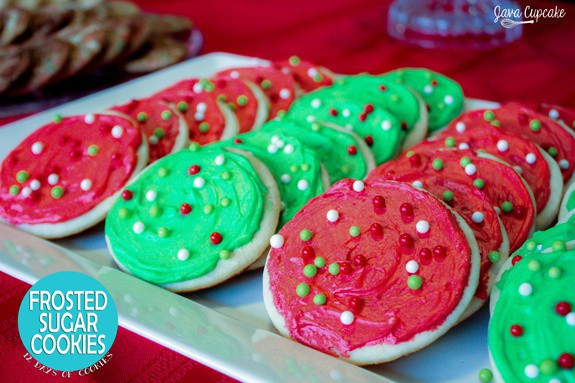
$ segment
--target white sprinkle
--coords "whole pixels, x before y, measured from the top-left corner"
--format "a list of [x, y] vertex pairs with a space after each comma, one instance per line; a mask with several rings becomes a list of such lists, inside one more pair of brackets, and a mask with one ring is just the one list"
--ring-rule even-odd
[[150, 145], [156, 145], [159, 141], [158, 137], [154, 135], [153, 135], [148, 138], [148, 140]]
[[509, 147], [508, 142], [505, 140], [499, 140], [497, 143], [497, 147], [498, 151], [503, 152], [507, 151]]
[[24, 187], [21, 192], [22, 196], [25, 197], [29, 197], [31, 195], [32, 191], [33, 190], [29, 187]]
[[112, 128], [111, 133], [114, 138], [121, 138], [123, 134], [123, 127], [117, 125]]
[[275, 135], [273, 137], [272, 135], [271, 142], [271, 143], [276, 144], [278, 144], [276, 143], [282, 140], [278, 137], [280, 136]]
[[308, 181], [306, 180], [299, 180], [297, 184], [297, 186], [300, 191], [304, 191], [308, 189], [309, 185]]
[[283, 148], [285, 146], [285, 142], [282, 140], [278, 138], [278, 139], [275, 143], [275, 145], [279, 148]]
[[280, 178], [281, 182], [284, 184], [288, 184], [291, 180], [291, 176], [288, 174], [283, 174]]
[[202, 113], [202, 114], [206, 112], [207, 108], [207, 107], [206, 103], [202, 102], [201, 102], [197, 104], [196, 109], [197, 112]]
[[311, 101], [311, 106], [315, 109], [319, 108], [321, 105], [321, 100], [317, 98], [316, 98]]
[[286, 74], [290, 74], [291, 72], [289, 68], [285, 67], [282, 68], [282, 73]]
[[388, 120], [384, 120], [381, 125], [382, 129], [385, 131], [391, 129], [392, 125], [390, 121]]
[[349, 325], [354, 322], [354, 314], [350, 311], [343, 311], [340, 317], [341, 324], [342, 323], [345, 325]]
[[351, 131], [353, 130], [353, 126], [351, 124], [347, 124], [344, 126], [347, 130]]
[[238, 71], [234, 71], [230, 72], [229, 76], [232, 78], [237, 79], [241, 76], [240, 75]]
[[421, 234], [424, 234], [428, 232], [430, 228], [430, 226], [428, 222], [424, 220], [421, 220], [416, 223], [416, 231]]
[[87, 191], [91, 189], [92, 185], [92, 181], [89, 179], [83, 179], [80, 184], [80, 188], [84, 191]]
[[36, 142], [31, 146], [31, 150], [33, 154], [38, 154], [42, 153], [43, 149], [44, 149], [44, 145], [40, 142]]
[[203, 89], [202, 83], [198, 82], [193, 85], [193, 91], [196, 93], [201, 93]]
[[268, 145], [267, 149], [268, 153], [273, 154], [274, 154], [278, 151], [278, 147], [274, 144], [269, 144], [271, 145]]
[[483, 222], [484, 218], [484, 214], [480, 212], [477, 211], [472, 214], [472, 221], [476, 223], [480, 223]]
[[186, 249], [181, 249], [179, 250], [178, 251], [177, 256], [179, 260], [184, 261], [188, 259], [190, 255], [189, 251]]
[[530, 364], [526, 366], [524, 370], [525, 374], [528, 378], [534, 379], [535, 378], [539, 375], [539, 371], [536, 365], [532, 364]]
[[449, 95], [446, 95], [444, 98], [444, 103], [447, 105], [451, 105], [454, 101], [454, 100], [453, 96]]
[[529, 164], [534, 164], [536, 161], [536, 157], [534, 153], [528, 153], [526, 156], [526, 162]]
[[515, 171], [519, 174], [522, 174], [523, 170], [522, 168], [518, 166], [515, 166], [513, 167]]
[[278, 249], [282, 247], [284, 243], [284, 238], [283, 236], [279, 234], [274, 234], [270, 239], [270, 246], [273, 248]]
[[558, 162], [560, 168], [564, 170], [568, 169], [570, 165], [569, 161], [565, 159], [563, 159]]
[[562, 383], [560, 379], [556, 378], [553, 378], [549, 380], [549, 383]]
[[290, 144], [289, 144], [287, 145], [286, 145], [284, 149], [284, 153], [288, 154], [292, 154], [294, 151], [294, 146]]
[[567, 324], [569, 324], [571, 326], [575, 326], [575, 312], [572, 312], [568, 314], [567, 313], [566, 318]]
[[460, 121], [456, 125], [456, 130], [458, 133], [462, 133], [465, 132], [466, 128], [466, 124], [465, 123]]
[[423, 187], [423, 183], [421, 181], [417, 180], [413, 182], [412, 185], [417, 188], [421, 188]]
[[318, 71], [314, 68], [309, 68], [311, 69], [308, 69], [307, 73], [309, 77], [314, 78], [318, 75]]
[[218, 155], [215, 159], [215, 164], [219, 166], [223, 165], [225, 161], [225, 157], [222, 155]]
[[430, 85], [426, 85], [424, 88], [424, 93], [427, 94], [431, 94], [433, 91], [433, 87]]
[[280, 98], [286, 100], [284, 99], [288, 99], [291, 95], [291, 93], [289, 89], [284, 88], [280, 90], [279, 95]]
[[203, 121], [205, 117], [205, 113], [203, 112], [196, 112], [194, 115], [195, 120], [198, 122]]
[[531, 284], [527, 283], [524, 283], [520, 285], [518, 290], [521, 295], [524, 296], [529, 296], [532, 294], [533, 290], [533, 288]]
[[136, 234], [140, 234], [144, 232], [145, 227], [144, 223], [140, 221], [137, 221], [133, 226], [133, 230]]
[[194, 179], [193, 183], [194, 187], [199, 188], [200, 188], [204, 187], [205, 183], [205, 182], [204, 178], [200, 177], [198, 177]]
[[548, 114], [551, 119], [557, 120], [559, 117], [559, 112], [555, 109], [551, 109]]
[[336, 222], [339, 218], [339, 213], [335, 210], [332, 209], [327, 212], [326, 217], [329, 222]]
[[458, 147], [459, 149], [464, 150], [469, 149], [469, 145], [466, 143], [461, 143]]
[[309, 115], [306, 117], [306, 121], [309, 123], [313, 123], [316, 119], [315, 116], [311, 115]]
[[146, 197], [147, 201], [151, 202], [155, 200], [157, 198], [157, 194], [156, 191], [152, 190], [150, 190], [146, 193]]
[[417, 272], [419, 270], [419, 266], [418, 262], [414, 260], [411, 260], [407, 262], [405, 267], [407, 272], [412, 274]]
[[94, 123], [95, 120], [95, 116], [92, 114], [86, 114], [84, 119], [85, 123], [90, 124]]
[[353, 184], [353, 189], [354, 191], [359, 192], [363, 191], [365, 186], [363, 181], [359, 180], [355, 180]]
[[48, 176], [47, 180], [50, 185], [56, 185], [59, 181], [59, 177], [58, 175], [53, 173]]
[[346, 118], [348, 118], [351, 114], [350, 110], [348, 109], [343, 109], [342, 112], [342, 116]]
[[475, 174], [477, 169], [476, 170], [476, 166], [473, 164], [467, 164], [465, 167], [465, 173], [470, 176]]
[[41, 183], [37, 180], [32, 180], [29, 185], [29, 186], [31, 190], [36, 190], [40, 189], [41, 185]]

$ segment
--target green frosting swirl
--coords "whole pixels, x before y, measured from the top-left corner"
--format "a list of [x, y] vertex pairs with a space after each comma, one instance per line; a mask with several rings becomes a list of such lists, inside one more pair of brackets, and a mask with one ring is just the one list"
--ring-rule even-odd
[[[127, 189], [133, 193], [133, 197], [127, 201], [120, 197], [109, 212], [106, 221], [105, 231], [110, 248], [118, 261], [134, 275], [154, 283], [161, 284], [190, 280], [205, 275], [214, 269], [219, 262], [234, 256], [233, 251], [250, 242], [259, 228], [264, 212], [264, 206], [267, 189], [246, 157], [217, 148], [201, 147], [193, 143], [188, 150], [183, 150], [160, 159], [145, 169]], [[217, 244], [212, 243], [211, 234], [218, 232], [221, 236], [221, 242]], [[191, 209], [187, 214], [182, 214], [182, 204], [188, 204]], [[192, 171], [192, 165], [200, 166]]]
[[[530, 254], [504, 273], [497, 285], [501, 292], [490, 321], [488, 333], [488, 344], [494, 362], [504, 382], [551, 382], [554, 378], [563, 383], [575, 383], [575, 375], [573, 369], [563, 368], [558, 363], [562, 354], [575, 354], [575, 320], [572, 316], [556, 313], [556, 305], [560, 302], [570, 303], [573, 312], [575, 304], [575, 251]], [[512, 335], [510, 328], [515, 325], [520, 326], [522, 334]]]
[[[308, 200], [320, 194], [324, 191], [322, 180], [321, 164], [318, 157], [314, 151], [307, 148], [297, 139], [291, 136], [280, 133], [274, 133], [266, 131], [257, 130], [252, 132], [238, 135], [234, 138], [209, 145], [216, 147], [230, 147], [248, 151], [265, 164], [273, 175], [276, 181], [284, 207], [280, 213], [279, 228], [292, 218], [305, 204]], [[241, 139], [241, 143], [234, 143], [237, 139]]]
[[349, 155], [348, 148], [352, 146], [357, 146], [356, 140], [350, 133], [317, 124], [309, 125], [301, 125], [284, 118], [270, 121], [263, 125], [259, 130], [274, 133], [279, 133], [291, 136], [299, 140], [302, 144], [316, 152], [320, 160], [326, 169], [329, 175], [330, 183], [334, 183], [344, 178], [364, 179], [367, 174], [368, 169], [365, 159], [358, 149], [355, 155]]
[[556, 242], [564, 242], [567, 248], [571, 249], [575, 240], [575, 223], [569, 221], [569, 222], [562, 223], [543, 231], [538, 231], [534, 233], [532, 237], [523, 244], [512, 256], [519, 255], [524, 256], [539, 253], [547, 253], [554, 250], [553, 249], [554, 244], [556, 249], [561, 245]]
[[327, 123], [335, 124], [353, 131], [364, 139], [369, 136], [374, 140], [371, 147], [376, 163], [380, 164], [394, 158], [398, 153], [400, 146], [405, 135], [401, 128], [400, 123], [393, 115], [379, 105], [373, 105], [373, 110], [366, 109], [369, 103], [362, 100], [335, 96], [332, 87], [326, 87], [308, 94], [295, 101], [287, 114], [287, 118], [302, 124]]
[[427, 105], [429, 114], [428, 119], [429, 131], [433, 132], [445, 126], [462, 112], [464, 98], [463, 92], [459, 84], [453, 80], [445, 76], [427, 69], [419, 68], [405, 68], [387, 73], [381, 76], [385, 79], [399, 83], [407, 86], [418, 93]]

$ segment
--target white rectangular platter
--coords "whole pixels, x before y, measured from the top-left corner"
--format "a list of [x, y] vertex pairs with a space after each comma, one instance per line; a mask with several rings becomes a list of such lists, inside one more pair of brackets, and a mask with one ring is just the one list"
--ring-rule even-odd
[[[443, 382], [464, 383], [476, 381], [478, 371], [489, 364], [487, 350], [487, 328], [489, 316], [485, 308], [473, 317], [449, 331], [445, 336], [427, 348], [389, 364], [365, 368], [356, 367], [278, 336], [266, 314], [262, 300], [261, 283], [261, 270], [245, 273], [220, 286], [192, 294], [178, 295], [137, 279], [118, 270], [107, 251], [103, 233], [103, 224], [83, 233], [54, 243], [42, 240], [0, 224], [0, 270], [32, 284], [43, 276], [57, 271], [76, 270], [94, 276], [110, 290], [118, 307], [121, 325], [131, 330], [242, 381], [257, 382], [388, 382]], [[49, 110], [0, 128], [0, 160], [32, 131], [51, 120], [56, 113], [67, 115], [101, 111], [111, 106], [147, 96], [181, 79], [208, 76], [217, 71], [231, 67], [261, 64], [264, 60], [222, 53], [212, 53], [179, 64], [163, 70]], [[466, 100], [466, 109], [498, 106], [494, 103], [475, 100]]]

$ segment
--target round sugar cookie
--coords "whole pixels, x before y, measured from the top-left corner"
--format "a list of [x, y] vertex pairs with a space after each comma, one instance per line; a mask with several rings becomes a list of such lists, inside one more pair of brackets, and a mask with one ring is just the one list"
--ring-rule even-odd
[[140, 278], [178, 292], [199, 290], [220, 283], [241, 272], [260, 257], [268, 246], [268, 241], [277, 226], [280, 207], [279, 194], [273, 177], [261, 162], [245, 152], [224, 150], [220, 148], [202, 147], [193, 142], [189, 148], [167, 156], [153, 163], [126, 187], [110, 211], [106, 220], [105, 232], [109, 250], [120, 267]]
[[294, 216], [308, 200], [320, 194], [329, 188], [329, 179], [327, 173], [323, 168], [317, 155], [314, 151], [306, 147], [297, 139], [288, 135], [258, 130], [248, 133], [241, 134], [232, 139], [212, 144], [209, 147], [228, 147], [241, 150], [250, 153], [267, 166], [277, 183], [282, 205], [278, 226], [279, 229]]
[[125, 104], [112, 107], [111, 110], [119, 111], [132, 117], [137, 123], [139, 128], [147, 139], [149, 146], [149, 155], [148, 164], [170, 153], [175, 152], [184, 148], [188, 141], [188, 127], [183, 116], [172, 106], [167, 103], [155, 98], [146, 98], [148, 99], [133, 100]]
[[492, 299], [492, 313], [489, 324], [488, 337], [489, 352], [496, 382], [575, 382], [574, 360], [575, 356], [575, 271], [575, 250], [563, 250], [546, 253], [532, 253], [519, 260], [512, 258], [507, 262], [505, 270], [496, 285]]
[[481, 150], [497, 157], [514, 167], [521, 175], [530, 187], [534, 195], [537, 207], [536, 227], [540, 229], [549, 227], [556, 217], [560, 203], [563, 186], [563, 181], [560, 169], [552, 157], [535, 144], [529, 140], [507, 133], [484, 119], [484, 111], [478, 110], [465, 112], [450, 123], [449, 127], [434, 137], [439, 146], [443, 144], [448, 147], [456, 147], [469, 148], [475, 151]]
[[121, 188], [146, 165], [148, 157], [147, 144], [135, 123], [127, 116], [109, 113], [101, 113], [66, 117], [56, 116], [55, 121], [42, 126], [27, 137], [4, 159], [0, 168], [0, 216], [2, 220], [29, 233], [48, 238], [64, 237], [81, 231], [101, 221], [114, 202]]
[[[414, 186], [422, 189], [441, 199], [458, 213], [466, 221], [473, 233], [477, 242], [481, 260], [479, 282], [472, 301], [462, 316], [461, 321], [477, 311], [489, 297], [495, 279], [503, 263], [509, 255], [509, 244], [505, 229], [494, 208], [491, 199], [482, 191], [467, 182], [446, 177], [443, 172], [437, 170], [439, 162], [430, 161], [430, 157], [415, 155], [406, 160], [405, 156], [379, 166], [370, 174], [367, 180], [390, 180], [410, 183]], [[413, 166], [412, 162], [422, 162], [417, 166]]]
[[575, 131], [575, 110], [563, 107], [558, 105], [546, 103], [542, 103], [533, 107], [538, 112], [546, 115], [553, 120], [561, 124], [565, 127], [574, 131]]
[[373, 155], [369, 148], [361, 138], [352, 132], [335, 126], [322, 126], [318, 124], [304, 125], [283, 118], [275, 119], [264, 124], [260, 130], [268, 132], [286, 134], [299, 140], [302, 144], [316, 152], [322, 164], [326, 169], [329, 176], [330, 184], [345, 178], [363, 179], [375, 165]]
[[286, 117], [300, 124], [311, 124], [315, 123], [342, 127], [355, 133], [365, 140], [373, 153], [376, 164], [380, 164], [393, 158], [398, 154], [404, 137], [404, 133], [399, 122], [396, 117], [383, 107], [358, 99], [352, 99], [345, 96], [336, 97], [330, 87], [308, 93], [294, 102]]
[[382, 79], [390, 80], [406, 86], [418, 93], [425, 103], [428, 111], [428, 129], [430, 133], [440, 130], [461, 113], [463, 108], [464, 96], [461, 86], [453, 80], [443, 75], [425, 68], [403, 68], [381, 75]]
[[434, 341], [455, 324], [469, 303], [477, 286], [479, 271], [479, 256], [476, 242], [470, 229], [460, 217], [438, 199], [405, 183], [386, 181], [363, 182], [346, 179], [337, 183], [325, 193], [313, 199], [270, 240], [271, 248], [264, 272], [264, 303], [273, 323], [282, 334], [318, 350], [360, 365], [389, 361], [417, 350]]
[[292, 56], [287, 60], [274, 62], [273, 65], [284, 73], [292, 76], [295, 82], [304, 93], [310, 92], [319, 88], [331, 85], [334, 81], [335, 75], [325, 67], [315, 65], [310, 62], [302, 60], [297, 56]]

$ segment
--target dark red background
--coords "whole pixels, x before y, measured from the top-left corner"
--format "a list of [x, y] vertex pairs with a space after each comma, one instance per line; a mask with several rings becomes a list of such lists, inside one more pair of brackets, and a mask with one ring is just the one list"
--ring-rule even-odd
[[[200, 1], [178, 0], [137, 0], [138, 4], [148, 11], [186, 15], [193, 19], [205, 37], [203, 53], [219, 51], [272, 59], [283, 59], [293, 54], [325, 66], [338, 73], [355, 73], [364, 71], [378, 73], [404, 66], [425, 66], [444, 73], [460, 82], [467, 96], [498, 101], [512, 100], [545, 101], [575, 107], [575, 34], [572, 30], [575, 22], [575, 5], [559, 2], [540, 1], [522, 2], [537, 7], [558, 6], [566, 9], [567, 15], [564, 20], [540, 20], [536, 25], [527, 25], [524, 30], [525, 36], [521, 41], [507, 47], [488, 51], [442, 50], [430, 51], [407, 46], [392, 40], [386, 36], [385, 27], [388, 2], [373, 0], [300, 0], [282, 1], [256, 0], [220, 0]], [[112, 349], [113, 357], [106, 367], [82, 380], [84, 382], [126, 382], [228, 382], [232, 379], [121, 328]], [[17, 311], [28, 286], [0, 272], [0, 382], [17, 382], [58, 381], [34, 369], [23, 357], [25, 350], [20, 341], [17, 328]], [[9, 121], [0, 119], [0, 125]]]

